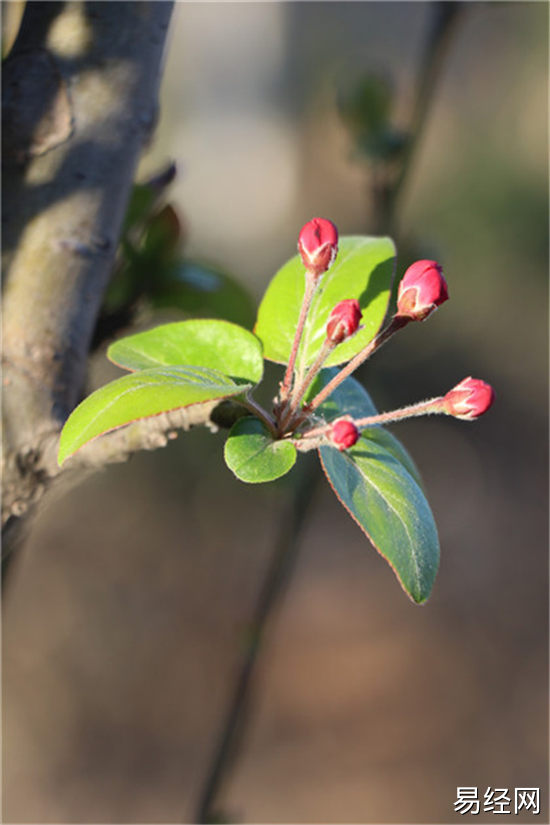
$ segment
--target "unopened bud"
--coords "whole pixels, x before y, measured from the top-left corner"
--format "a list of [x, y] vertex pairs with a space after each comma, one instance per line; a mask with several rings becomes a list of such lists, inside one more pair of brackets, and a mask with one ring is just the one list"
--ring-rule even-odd
[[443, 405], [446, 413], [462, 419], [473, 420], [485, 413], [491, 406], [496, 398], [493, 388], [483, 380], [467, 377], [443, 397]]
[[346, 419], [337, 419], [332, 425], [330, 432], [330, 439], [334, 445], [341, 451], [353, 446], [357, 442], [360, 437], [360, 431], [353, 422]]
[[421, 260], [412, 264], [406, 271], [399, 285], [397, 301], [397, 315], [419, 321], [426, 319], [435, 309], [448, 299], [448, 292], [447, 285], [442, 273], [442, 268], [437, 262], [429, 260]]
[[347, 299], [340, 302], [335, 306], [330, 314], [326, 329], [327, 340], [336, 345], [341, 343], [355, 333], [358, 329], [362, 314], [359, 303], [356, 299]]
[[303, 226], [299, 234], [298, 247], [302, 260], [307, 271], [314, 276], [318, 277], [329, 269], [335, 259], [338, 249], [338, 231], [335, 225], [329, 220], [321, 218], [314, 218]]

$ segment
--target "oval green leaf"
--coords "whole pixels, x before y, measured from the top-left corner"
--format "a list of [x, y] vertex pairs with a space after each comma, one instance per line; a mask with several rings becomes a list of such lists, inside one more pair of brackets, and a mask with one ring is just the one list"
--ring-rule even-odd
[[296, 448], [288, 441], [281, 440], [275, 441], [262, 423], [257, 418], [247, 417], [236, 422], [232, 428], [225, 445], [224, 455], [227, 466], [240, 480], [249, 483], [259, 483], [272, 481], [286, 474], [293, 466], [296, 460]]
[[328, 480], [337, 497], [378, 551], [389, 563], [406, 593], [417, 603], [423, 603], [430, 594], [437, 571], [439, 560], [439, 545], [436, 526], [429, 506], [419, 486], [398, 460], [381, 443], [362, 437], [352, 449], [342, 452], [330, 446], [321, 447], [319, 451], [322, 465]]
[[68, 419], [61, 433], [58, 457], [59, 465], [86, 443], [97, 436], [140, 419], [203, 402], [222, 399], [242, 394], [252, 388], [250, 383], [237, 382], [214, 370], [185, 366], [175, 367], [159, 367], [126, 375], [98, 389], [77, 406]]
[[[326, 367], [348, 361], [372, 339], [382, 324], [388, 305], [395, 264], [395, 245], [389, 237], [352, 236], [340, 238], [338, 255], [334, 264], [322, 277], [308, 317], [299, 354], [299, 362], [308, 367], [314, 360], [325, 338], [326, 325], [330, 312], [339, 301], [346, 299], [357, 299], [363, 312], [362, 329], [349, 340], [336, 347], [327, 360]], [[285, 264], [273, 278], [260, 305], [255, 331], [264, 346], [264, 357], [278, 363], [287, 363], [291, 351], [305, 287], [304, 267], [298, 254]]]
[[226, 321], [198, 319], [167, 324], [121, 339], [110, 346], [107, 353], [109, 359], [119, 366], [131, 370], [141, 370], [162, 366], [194, 366], [216, 370], [236, 380], [243, 380], [256, 384], [261, 380], [263, 373], [263, 360], [261, 343], [255, 335], [242, 327]]
[[[349, 415], [356, 419], [376, 415], [378, 411], [366, 389], [354, 377], [349, 377], [340, 385], [334, 391], [318, 409], [319, 414], [328, 422], [344, 415]], [[362, 437], [376, 442], [387, 450], [400, 462], [418, 484], [422, 486], [421, 476], [415, 463], [406, 449], [394, 435], [379, 424], [362, 431]], [[308, 401], [315, 396], [333, 377], [337, 370], [333, 368], [320, 372], [308, 394]]]

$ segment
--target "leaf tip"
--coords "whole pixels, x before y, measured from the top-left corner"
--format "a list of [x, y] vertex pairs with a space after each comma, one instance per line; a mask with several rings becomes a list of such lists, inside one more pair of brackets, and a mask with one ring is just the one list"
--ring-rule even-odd
[[411, 593], [403, 586], [404, 591], [409, 597], [414, 604], [418, 606], [424, 606], [427, 602], [432, 592], [431, 587], [427, 594], [417, 594]]

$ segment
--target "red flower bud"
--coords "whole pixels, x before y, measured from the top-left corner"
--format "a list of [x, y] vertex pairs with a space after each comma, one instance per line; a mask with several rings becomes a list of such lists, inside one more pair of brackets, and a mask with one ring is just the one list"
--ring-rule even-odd
[[329, 220], [321, 218], [314, 218], [303, 226], [300, 232], [298, 242], [298, 249], [305, 267], [308, 272], [317, 277], [327, 271], [335, 259], [338, 249], [338, 231], [335, 225]]
[[493, 388], [482, 380], [468, 377], [447, 393], [443, 398], [445, 412], [456, 417], [468, 420], [474, 420], [486, 412], [494, 402], [495, 396]]
[[330, 314], [326, 329], [327, 339], [334, 344], [339, 344], [355, 333], [358, 329], [362, 314], [358, 301], [354, 299], [347, 299], [340, 302], [335, 306]]
[[412, 264], [406, 271], [399, 285], [397, 303], [398, 310], [397, 314], [414, 320], [423, 320], [449, 297], [447, 285], [442, 273], [442, 268], [437, 262], [428, 260], [421, 260]]
[[332, 425], [330, 436], [332, 443], [341, 451], [342, 451], [354, 445], [360, 437], [360, 432], [354, 423], [346, 419], [337, 419]]

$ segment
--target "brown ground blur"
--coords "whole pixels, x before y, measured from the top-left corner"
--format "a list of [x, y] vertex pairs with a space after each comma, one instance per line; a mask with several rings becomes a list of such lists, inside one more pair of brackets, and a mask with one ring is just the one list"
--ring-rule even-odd
[[[440, 533], [442, 560], [433, 596], [422, 609], [410, 604], [388, 568], [321, 482], [296, 569], [263, 651], [247, 733], [221, 803], [228, 822], [493, 822], [494, 814], [461, 817], [452, 811], [458, 785], [485, 788], [542, 787], [541, 817], [510, 815], [512, 822], [548, 822], [547, 441], [547, 167], [546, 163], [547, 9], [544, 3], [468, 4], [454, 40], [401, 215], [401, 234], [420, 257], [437, 257], [445, 267], [451, 299], [430, 321], [406, 332], [379, 355], [363, 378], [382, 410], [440, 393], [470, 374], [491, 381], [498, 395], [494, 409], [478, 423], [421, 419], [393, 429], [411, 451], [423, 475]], [[222, 463], [222, 437], [195, 430], [166, 449], [105, 471], [45, 503], [9, 583], [3, 624], [4, 822], [191, 822], [246, 634], [247, 624], [289, 491], [284, 481], [257, 489], [237, 483]], [[274, 269], [292, 253], [298, 228], [315, 213], [333, 218], [342, 234], [369, 231], [366, 172], [350, 160], [350, 140], [333, 112], [333, 81], [347, 72], [381, 68], [394, 76], [404, 112], [429, 10], [423, 3], [285, 4], [182, 4], [177, 8], [157, 140], [144, 169], [176, 156], [183, 170], [173, 196], [189, 221], [191, 249], [229, 266], [259, 297]], [[102, 353], [92, 364], [92, 385], [111, 377]]]

